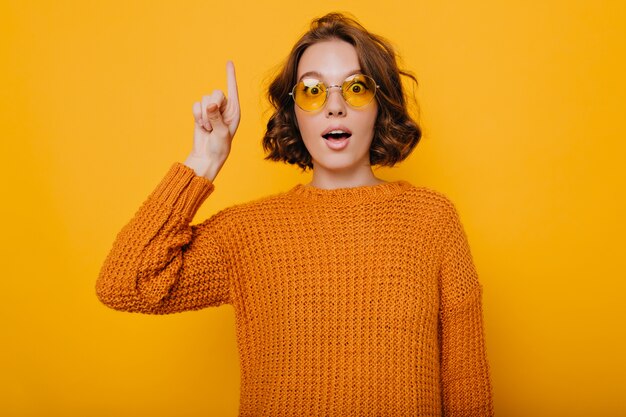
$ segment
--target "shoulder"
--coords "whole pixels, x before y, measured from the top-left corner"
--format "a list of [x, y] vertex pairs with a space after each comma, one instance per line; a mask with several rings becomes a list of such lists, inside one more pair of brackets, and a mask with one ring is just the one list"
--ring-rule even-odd
[[288, 207], [288, 196], [286, 191], [282, 191], [280, 192], [276, 192], [249, 200], [244, 202], [237, 203], [221, 209], [213, 216], [218, 216], [222, 218], [237, 221], [242, 219], [242, 217], [260, 215], [266, 216], [278, 210], [282, 207]]
[[271, 228], [276, 218], [280, 218], [281, 214], [287, 210], [289, 206], [286, 202], [285, 193], [281, 192], [256, 198], [239, 203], [233, 204], [220, 209], [193, 227], [201, 234], [208, 233], [212, 234], [214, 238], [235, 245], [255, 230]]
[[427, 186], [415, 185], [408, 183], [407, 191], [403, 195], [404, 198], [413, 202], [425, 208], [446, 216], [452, 215], [456, 213], [456, 208], [452, 199], [445, 193]]

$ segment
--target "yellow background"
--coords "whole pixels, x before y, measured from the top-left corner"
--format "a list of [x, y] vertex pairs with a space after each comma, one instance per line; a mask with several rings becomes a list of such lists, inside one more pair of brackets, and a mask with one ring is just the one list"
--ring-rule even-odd
[[193, 128], [192, 103], [216, 88], [226, 89], [225, 62], [231, 58], [236, 65], [243, 116], [230, 157], [216, 180], [216, 189], [200, 210], [194, 223], [229, 205], [281, 191], [311, 179], [295, 167], [264, 161], [260, 142], [267, 116], [263, 86], [312, 18], [333, 10], [351, 11], [365, 27], [390, 39], [420, 83], [418, 90], [424, 138], [410, 158], [396, 168], [375, 171], [384, 180], [403, 179], [444, 192], [458, 205], [484, 289], [485, 328], [497, 414], [504, 417], [551, 416], [626, 416], [625, 303], [625, 193], [626, 6], [624, 1], [385, 1], [248, 2], [188, 1], [12, 1], [0, 4], [2, 179], [2, 322], [0, 412], [3, 416], [236, 416], [238, 404], [239, 367], [232, 306], [166, 316], [153, 316], [116, 312], [98, 303], [94, 288], [98, 271], [115, 237], [174, 161], [183, 161], [191, 148]]

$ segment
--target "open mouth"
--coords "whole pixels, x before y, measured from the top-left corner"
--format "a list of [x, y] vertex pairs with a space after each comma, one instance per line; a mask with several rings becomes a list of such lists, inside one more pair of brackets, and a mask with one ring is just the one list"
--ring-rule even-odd
[[344, 132], [339, 132], [337, 133], [328, 133], [324, 135], [322, 135], [323, 138], [327, 140], [331, 139], [336, 140], [340, 140], [349, 138], [352, 134]]

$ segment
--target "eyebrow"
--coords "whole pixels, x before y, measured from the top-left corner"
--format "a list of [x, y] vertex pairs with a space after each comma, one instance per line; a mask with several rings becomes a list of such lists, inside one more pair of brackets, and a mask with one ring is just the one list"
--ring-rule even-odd
[[[302, 74], [298, 80], [298, 82], [300, 81], [307, 76], [311, 76], [312, 75], [317, 77], [321, 79], [323, 78], [322, 74], [316, 71], [309, 71], [303, 74]], [[351, 75], [358, 74], [356, 73], [361, 73], [361, 69], [356, 69], [349, 71], [346, 73], [344, 78], [346, 78]]]

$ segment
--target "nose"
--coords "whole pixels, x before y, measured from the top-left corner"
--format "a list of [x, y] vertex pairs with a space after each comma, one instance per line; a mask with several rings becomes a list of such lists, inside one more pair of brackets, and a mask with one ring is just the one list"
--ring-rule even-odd
[[[326, 113], [327, 117], [334, 116], [345, 116], [346, 112], [346, 103], [343, 97], [342, 93], [341, 86], [331, 86], [327, 88], [328, 94], [326, 106]], [[333, 88], [337, 88], [336, 92], [333, 91]]]

